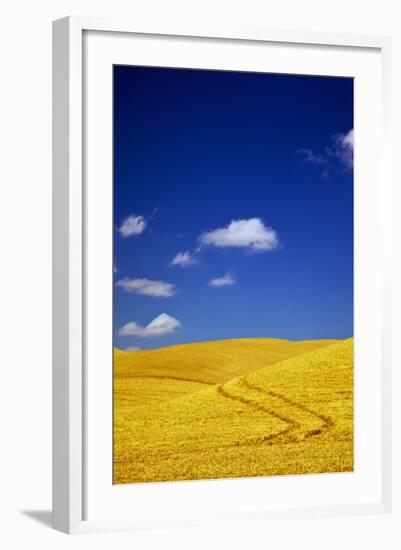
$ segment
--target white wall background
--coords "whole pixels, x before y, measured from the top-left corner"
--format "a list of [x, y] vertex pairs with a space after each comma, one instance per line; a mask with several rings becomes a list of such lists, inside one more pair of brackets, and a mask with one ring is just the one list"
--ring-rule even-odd
[[[211, 22], [216, 29], [228, 22], [230, 26], [260, 27], [393, 35], [394, 45], [394, 155], [395, 181], [401, 181], [398, 165], [401, 85], [401, 15], [398, 0], [365, 1], [361, 0], [263, 0], [213, 0], [111, 0], [14, 0], [2, 5], [0, 113], [1, 148], [0, 211], [2, 262], [0, 292], [1, 375], [0, 396], [1, 417], [0, 484], [0, 544], [7, 549], [34, 546], [38, 548], [85, 548], [93, 546], [100, 550], [115, 545], [133, 546], [138, 549], [185, 548], [237, 548], [252, 547], [325, 549], [382, 548], [390, 550], [400, 547], [401, 535], [394, 516], [369, 517], [270, 523], [256, 526], [243, 525], [137, 533], [90, 535], [71, 537], [52, 531], [46, 524], [50, 522], [51, 492], [51, 162], [51, 20], [68, 15], [84, 15], [125, 17], [151, 23], [156, 17], [158, 21], [195, 21], [207, 29]], [[400, 334], [400, 290], [394, 289], [394, 341]], [[400, 260], [401, 224], [397, 219], [395, 280], [401, 280]], [[399, 392], [401, 378], [398, 372], [401, 356], [399, 346], [394, 351], [394, 389]], [[395, 471], [395, 513], [400, 521], [400, 475]], [[395, 217], [400, 217], [400, 193], [395, 185]], [[401, 463], [399, 435], [395, 443], [395, 462]], [[395, 415], [400, 416], [400, 405], [395, 402]]]

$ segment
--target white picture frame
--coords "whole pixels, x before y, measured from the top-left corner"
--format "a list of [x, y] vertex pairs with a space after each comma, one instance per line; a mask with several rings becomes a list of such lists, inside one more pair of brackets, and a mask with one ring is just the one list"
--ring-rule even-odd
[[[152, 524], [151, 514], [138, 523], [135, 517], [105, 517], [103, 513], [94, 519], [86, 517], [87, 498], [85, 487], [89, 466], [84, 457], [90, 423], [85, 412], [85, 397], [87, 390], [87, 341], [85, 296], [87, 291], [85, 273], [87, 254], [85, 207], [86, 194], [84, 188], [86, 147], [84, 137], [84, 122], [85, 114], [83, 61], [85, 53], [84, 33], [107, 33], [111, 42], [115, 36], [145, 36], [150, 40], [160, 37], [178, 37], [182, 40], [194, 38], [204, 42], [217, 40], [232, 43], [286, 44], [295, 47], [316, 47], [339, 48], [346, 52], [362, 50], [375, 51], [380, 58], [381, 70], [381, 93], [380, 132], [381, 157], [379, 171], [382, 206], [379, 213], [382, 236], [390, 233], [388, 212], [391, 208], [390, 124], [391, 57], [391, 40], [386, 37], [344, 35], [295, 31], [210, 29], [168, 28], [145, 28], [126, 22], [114, 22], [82, 17], [69, 17], [54, 22], [53, 43], [53, 321], [53, 527], [67, 533], [122, 529], [134, 529]], [[390, 246], [384, 239], [380, 256], [384, 267], [380, 276], [383, 290], [380, 305], [383, 322], [377, 344], [381, 351], [381, 361], [373, 367], [380, 383], [376, 387], [381, 410], [380, 442], [380, 498], [361, 502], [356, 501], [315, 506], [298, 504], [294, 507], [271, 508], [267, 513], [263, 508], [247, 512], [232, 509], [223, 519], [264, 520], [277, 517], [309, 517], [325, 515], [384, 513], [391, 510], [391, 397], [390, 307], [391, 299], [389, 279]], [[154, 525], [185, 525], [203, 522], [198, 512], [192, 516], [161, 519], [155, 514]], [[156, 498], [161, 484], [152, 484], [150, 499]], [[192, 487], [187, 484], [186, 498], [190, 498]], [[286, 477], [286, 484], [295, 483], [294, 479]], [[204, 487], [217, 482], [204, 481]]]

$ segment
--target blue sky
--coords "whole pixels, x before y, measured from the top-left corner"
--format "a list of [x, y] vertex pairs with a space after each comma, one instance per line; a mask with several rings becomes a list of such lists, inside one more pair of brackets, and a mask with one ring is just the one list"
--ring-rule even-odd
[[156, 348], [180, 343], [240, 337], [276, 337], [290, 339], [345, 338], [353, 335], [353, 80], [344, 78], [115, 66], [114, 71], [114, 337], [117, 348]]

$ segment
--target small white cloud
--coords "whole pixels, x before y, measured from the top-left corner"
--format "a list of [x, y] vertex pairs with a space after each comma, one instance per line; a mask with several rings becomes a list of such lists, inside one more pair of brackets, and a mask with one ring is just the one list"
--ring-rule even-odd
[[130, 346], [124, 349], [126, 350], [124, 351], [129, 352], [133, 352], [141, 350], [141, 348], [136, 346]]
[[324, 154], [316, 154], [310, 149], [301, 149], [296, 152], [303, 156], [302, 161], [305, 165], [306, 163], [325, 166], [322, 175], [325, 179], [329, 176], [333, 164], [333, 160], [336, 159], [342, 163], [347, 169], [351, 170], [353, 166], [354, 138], [354, 130], [352, 129], [346, 133], [342, 133], [332, 136], [330, 145], [325, 148]]
[[134, 235], [138, 235], [142, 233], [147, 228], [147, 223], [146, 219], [142, 216], [131, 215], [125, 219], [122, 223], [118, 230], [123, 237], [128, 237]]
[[347, 134], [343, 135], [343, 141], [345, 145], [351, 148], [355, 147], [354, 146], [354, 129], [351, 129]]
[[344, 134], [339, 134], [335, 139], [335, 148], [334, 153], [343, 163], [347, 168], [351, 169], [353, 166], [354, 139], [354, 131], [352, 128], [348, 133]]
[[114, 273], [118, 273], [117, 266], [116, 268], [115, 262], [113, 266], [113, 271]]
[[135, 322], [129, 322], [118, 330], [118, 336], [136, 336], [145, 338], [148, 337], [157, 337], [169, 334], [174, 332], [182, 326], [178, 320], [168, 314], [162, 313], [154, 319], [147, 325], [143, 326]]
[[215, 278], [209, 281], [208, 285], [214, 287], [230, 286], [235, 284], [236, 282], [234, 278], [233, 278], [231, 274], [227, 273], [223, 277], [217, 278]]
[[176, 254], [176, 255], [170, 263], [170, 265], [177, 265], [183, 267], [187, 267], [191, 265], [197, 264], [197, 260], [195, 256], [196, 252], [192, 254], [188, 251], [184, 251], [186, 252], [180, 252]]
[[322, 155], [318, 155], [314, 153], [311, 149], [307, 149], [303, 148], [305, 149], [299, 149], [297, 152], [303, 157], [302, 159], [303, 163], [320, 164], [326, 164], [328, 161], [328, 159]]
[[116, 282], [115, 284], [126, 292], [128, 292], [156, 297], [170, 297], [176, 294], [176, 289], [175, 285], [170, 283], [142, 278], [130, 279], [126, 277]]
[[249, 219], [233, 220], [227, 227], [218, 229], [208, 232], [202, 234], [200, 238], [201, 243], [207, 245], [212, 245], [218, 247], [242, 247], [251, 249], [255, 251], [266, 251], [274, 249], [278, 246], [279, 242], [278, 236], [275, 230], [270, 227], [264, 225], [263, 221], [259, 218], [253, 218]]

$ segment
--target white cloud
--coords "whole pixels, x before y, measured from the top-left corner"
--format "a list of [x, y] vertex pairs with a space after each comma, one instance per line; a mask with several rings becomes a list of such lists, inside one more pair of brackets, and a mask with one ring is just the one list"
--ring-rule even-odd
[[226, 228], [219, 228], [209, 232], [203, 233], [200, 238], [201, 243], [207, 245], [212, 245], [218, 247], [243, 247], [251, 249], [255, 251], [264, 251], [271, 250], [277, 247], [279, 242], [277, 232], [270, 227], [264, 225], [263, 221], [259, 218], [250, 218], [252, 219], [233, 220]]
[[353, 168], [354, 135], [354, 130], [352, 129], [346, 133], [342, 133], [332, 136], [331, 141], [331, 145], [326, 147], [324, 154], [316, 154], [310, 149], [301, 149], [296, 152], [304, 157], [302, 160], [304, 164], [327, 165], [322, 174], [326, 178], [329, 174], [333, 163], [333, 159], [337, 159], [349, 170]]
[[130, 346], [124, 349], [126, 350], [124, 351], [128, 352], [132, 352], [141, 350], [141, 348], [136, 346]]
[[167, 282], [151, 280], [144, 278], [130, 279], [126, 277], [116, 282], [115, 284], [126, 292], [128, 292], [156, 297], [169, 297], [176, 294], [176, 289], [175, 285]]
[[176, 255], [170, 263], [170, 265], [178, 265], [182, 267], [187, 267], [189, 266], [197, 263], [197, 260], [195, 256], [196, 252], [192, 254], [188, 251], [184, 251], [186, 252], [180, 252], [176, 254]]
[[147, 223], [146, 219], [142, 216], [131, 215], [125, 219], [122, 223], [118, 230], [123, 237], [128, 237], [134, 235], [138, 235], [142, 233], [146, 229]]
[[348, 133], [344, 134], [339, 134], [335, 139], [335, 147], [334, 154], [344, 163], [347, 168], [352, 168], [353, 166], [354, 137], [354, 131], [352, 128]]
[[298, 154], [303, 155], [303, 159], [302, 159], [304, 163], [319, 164], [326, 164], [328, 161], [327, 157], [325, 157], [322, 155], [318, 155], [314, 153], [311, 149], [304, 149], [297, 150]]
[[157, 337], [169, 334], [174, 332], [181, 327], [181, 323], [176, 319], [168, 314], [162, 313], [154, 319], [147, 325], [143, 326], [135, 322], [129, 322], [118, 330], [118, 336], [137, 336], [145, 338], [148, 337]]
[[343, 139], [342, 139], [345, 145], [350, 147], [353, 148], [354, 146], [354, 129], [351, 129], [347, 134], [343, 135]]
[[208, 285], [214, 287], [218, 287], [234, 285], [236, 282], [234, 278], [233, 278], [231, 274], [227, 273], [223, 277], [217, 278], [215, 278], [209, 281]]

